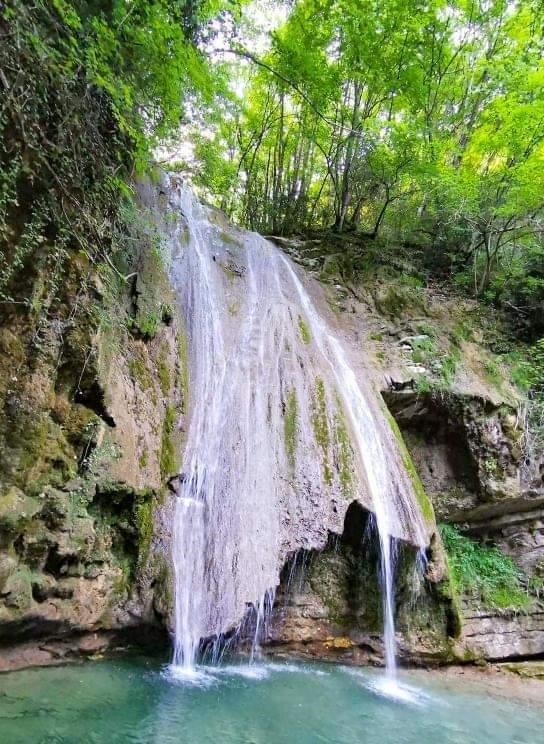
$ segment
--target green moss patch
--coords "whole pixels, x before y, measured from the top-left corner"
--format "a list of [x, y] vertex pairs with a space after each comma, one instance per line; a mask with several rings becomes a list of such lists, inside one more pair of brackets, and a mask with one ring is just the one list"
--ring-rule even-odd
[[242, 241], [238, 238], [225, 230], [221, 230], [219, 233], [219, 236], [222, 242], [225, 244], [239, 248], [243, 247]]
[[160, 469], [162, 477], [164, 478], [175, 473], [178, 468], [178, 456], [176, 452], [174, 435], [176, 418], [176, 406], [170, 405], [166, 407], [163, 423], [163, 427], [161, 443], [160, 460]]
[[434, 510], [431, 501], [427, 495], [405, 443], [404, 439], [396, 421], [393, 416], [384, 404], [383, 409], [392, 431], [394, 434], [398, 444], [404, 466], [410, 478], [420, 509], [422, 515], [427, 523], [434, 523]]
[[139, 458], [139, 465], [142, 469], [143, 468], [147, 467], [149, 460], [149, 454], [147, 449], [144, 449], [142, 453]]
[[406, 277], [394, 284], [384, 285], [377, 287], [374, 296], [375, 305], [379, 313], [392, 319], [396, 319], [415, 312], [425, 315], [427, 314], [427, 309], [424, 295], [420, 281], [415, 277]]
[[153, 505], [151, 499], [139, 500], [136, 507], [136, 517], [138, 528], [138, 542], [139, 562], [141, 563], [145, 561], [149, 553], [153, 532]]
[[285, 447], [288, 463], [292, 469], [295, 465], [297, 440], [298, 422], [298, 407], [296, 394], [294, 390], [288, 392], [285, 406], [284, 419], [284, 435]]
[[521, 573], [511, 558], [503, 554], [495, 546], [487, 546], [462, 535], [454, 525], [442, 524], [439, 528], [447, 555], [451, 579], [455, 589], [460, 593], [478, 598], [484, 606], [489, 608], [519, 610], [528, 608], [531, 601], [521, 582], [522, 578]]
[[327, 412], [326, 394], [324, 382], [321, 378], [317, 378], [313, 398], [313, 404], [312, 425], [316, 442], [322, 450], [323, 456], [322, 467], [324, 480], [329, 486], [332, 482], [332, 472], [328, 461], [330, 441], [330, 433]]
[[163, 395], [168, 395], [171, 387], [171, 377], [168, 362], [167, 349], [163, 343], [157, 362], [157, 369], [159, 382]]
[[141, 337], [145, 340], [149, 340], [155, 337], [162, 322], [168, 323], [171, 319], [172, 312], [170, 303], [164, 299], [170, 297], [171, 292], [164, 260], [162, 247], [157, 234], [152, 234], [151, 238], [154, 244], [146, 251], [142, 253], [137, 279], [136, 310], [134, 317], [130, 319], [129, 328], [133, 334]]
[[298, 320], [298, 325], [300, 337], [304, 344], [309, 344], [311, 341], [311, 334], [308, 326], [306, 322], [303, 317], [299, 315]]
[[339, 465], [339, 476], [343, 492], [346, 496], [350, 494], [353, 476], [353, 454], [349, 432], [340, 401], [338, 399], [337, 404], [337, 411], [335, 417], [335, 433], [338, 446]]
[[178, 342], [179, 348], [178, 353], [179, 377], [178, 382], [181, 394], [181, 413], [186, 414], [188, 405], [189, 374], [188, 353], [186, 334], [181, 326], [178, 333]]
[[153, 386], [153, 380], [150, 372], [147, 366], [144, 354], [141, 350], [138, 350], [135, 356], [128, 361], [128, 367], [130, 375], [133, 381], [139, 385], [141, 389], [145, 391], [150, 390]]

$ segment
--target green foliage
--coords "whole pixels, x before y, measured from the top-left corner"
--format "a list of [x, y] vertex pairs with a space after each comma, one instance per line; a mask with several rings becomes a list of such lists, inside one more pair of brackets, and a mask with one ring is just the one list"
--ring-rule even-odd
[[411, 341], [412, 353], [412, 358], [415, 363], [425, 363], [436, 358], [437, 352], [437, 348], [434, 339], [431, 337], [423, 337], [421, 338], [415, 338]]
[[498, 469], [498, 462], [494, 457], [490, 457], [484, 460], [484, 468], [487, 474], [491, 476], [495, 475]]
[[473, 329], [470, 323], [464, 318], [457, 321], [451, 333], [451, 340], [456, 346], [460, 346], [462, 341], [471, 341], [473, 338]]
[[529, 578], [528, 584], [528, 588], [539, 600], [544, 598], [544, 577], [540, 575], [534, 575]]
[[446, 387], [451, 387], [454, 380], [457, 367], [460, 357], [460, 352], [456, 347], [452, 347], [449, 353], [444, 357], [442, 359], [440, 363], [440, 374], [443, 382]]
[[528, 608], [530, 600], [522, 585], [520, 572], [510, 557], [504, 555], [495, 547], [482, 545], [462, 535], [457, 528], [451, 525], [441, 524], [440, 531], [447, 554], [453, 582], [460, 593], [471, 595], [479, 599], [483, 605], [491, 608], [518, 610]]
[[510, 365], [512, 380], [525, 395], [525, 432], [523, 440], [524, 454], [528, 459], [536, 462], [544, 446], [544, 338], [538, 341], [532, 346], [508, 354], [506, 358]]
[[415, 385], [417, 393], [424, 395], [433, 392], [437, 390], [436, 384], [432, 381], [425, 375], [418, 375], [415, 380]]
[[508, 353], [507, 360], [510, 365], [511, 377], [514, 384], [522, 391], [526, 393], [530, 390], [535, 379], [535, 370], [527, 354], [524, 354], [518, 351]]
[[[260, 57], [238, 43], [229, 74], [243, 81], [241, 97], [226, 89], [211, 121], [216, 137], [197, 135], [198, 177], [210, 193], [219, 189], [221, 206], [254, 229], [277, 235], [317, 230], [345, 234], [368, 258], [373, 242], [393, 266], [405, 255], [417, 275], [450, 281], [458, 289], [499, 306], [525, 335], [535, 338], [544, 332], [544, 247], [542, 236], [544, 172], [541, 166], [544, 149], [544, 65], [542, 61], [542, 6], [532, 0], [476, 2], [433, 2], [397, 0], [297, 0], [283, 24], [270, 37], [270, 49]], [[323, 273], [333, 275], [349, 252], [345, 247]], [[389, 297], [390, 315], [398, 318], [403, 298]]]
[[153, 338], [156, 334], [158, 329], [160, 320], [158, 314], [151, 312], [143, 315], [140, 320], [139, 326], [139, 330], [141, 334], [144, 338], [149, 339]]
[[[221, 2], [165, 0], [150, 3], [145, 0], [98, 2], [64, 0], [27, 2], [10, 0], [0, 6], [0, 70], [0, 271], [0, 301], [17, 309], [25, 308], [43, 328], [63, 305], [63, 286], [76, 255], [81, 254], [79, 282], [102, 263], [117, 271], [118, 238], [127, 230], [122, 204], [132, 196], [127, 182], [135, 167], [144, 168], [157, 141], [177, 131], [187, 97], [209, 102], [215, 85], [206, 62], [193, 41], [200, 23], [222, 9]], [[149, 317], [145, 331], [152, 333], [156, 318]]]
[[428, 336], [430, 340], [435, 340], [437, 333], [435, 328], [430, 322], [424, 321], [417, 324], [416, 329], [418, 334]]
[[27, 2], [11, 1], [0, 8], [0, 31], [3, 40], [0, 50], [1, 88], [3, 104], [0, 110], [0, 298], [5, 304], [24, 307], [37, 324], [44, 328], [48, 317], [70, 309], [62, 307], [63, 290], [68, 278], [69, 258], [79, 257], [77, 263], [83, 282], [91, 265], [99, 265], [106, 253], [111, 253], [121, 187], [120, 173], [127, 165], [128, 142], [116, 125], [110, 102], [86, 77], [81, 62], [83, 54], [79, 39], [80, 29], [64, 3]]
[[500, 365], [494, 358], [490, 358], [484, 361], [484, 366], [485, 370], [487, 379], [494, 385], [499, 385], [503, 377]]
[[531, 347], [528, 352], [528, 357], [525, 370], [526, 378], [529, 387], [536, 389], [540, 387], [544, 387], [544, 338], [542, 338]]

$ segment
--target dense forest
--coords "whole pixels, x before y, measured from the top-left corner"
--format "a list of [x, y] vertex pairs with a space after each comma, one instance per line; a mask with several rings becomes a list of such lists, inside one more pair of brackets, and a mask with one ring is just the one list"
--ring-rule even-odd
[[[185, 141], [183, 161], [168, 164], [190, 176], [200, 190], [239, 223], [266, 234], [321, 238], [349, 252], [349, 276], [382, 270], [420, 285], [434, 283], [498, 310], [507, 339], [494, 350], [508, 354], [523, 341], [517, 379], [536, 398], [542, 398], [544, 275], [543, 195], [544, 119], [544, 11], [539, 0], [435, 0], [431, 2], [311, 0], [284, 3], [174, 0], [32, 1], [2, 3], [0, 64], [1, 108], [0, 232], [1, 238], [0, 297], [3, 311], [29, 314], [39, 325], [58, 305], [63, 268], [70, 252], [81, 251], [92, 265], [102, 265], [122, 279], [133, 178], [152, 169], [158, 146], [162, 157], [171, 142]], [[256, 12], [268, 20], [269, 32], [252, 21]]]
[[542, 167], [544, 127], [542, 9], [540, 3], [476, 2], [328, 2], [311, 0], [296, 3], [286, 22], [273, 33], [269, 51], [257, 59], [241, 41], [232, 45], [233, 54], [250, 61], [242, 97], [225, 96], [211, 145], [206, 136], [198, 150], [203, 160], [202, 180], [233, 214], [256, 230], [285, 235], [319, 229], [356, 234], [362, 241], [380, 241], [424, 274], [450, 279], [456, 286], [512, 311], [538, 335], [542, 331], [540, 310], [543, 302], [542, 203]]

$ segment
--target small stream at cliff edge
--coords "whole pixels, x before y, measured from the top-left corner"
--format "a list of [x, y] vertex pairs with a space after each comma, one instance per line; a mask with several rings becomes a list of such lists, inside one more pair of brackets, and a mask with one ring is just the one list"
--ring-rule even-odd
[[195, 744], [317, 744], [389, 744], [473, 744], [491, 741], [495, 744], [539, 744], [544, 728], [544, 709], [486, 695], [483, 688], [468, 690], [461, 679], [453, 685], [433, 676], [422, 685], [421, 674], [415, 680], [408, 672], [400, 674], [405, 685], [412, 688], [411, 703], [390, 700], [379, 692], [380, 670], [351, 669], [329, 665], [264, 661], [250, 666], [240, 663], [203, 670], [198, 681], [191, 684], [172, 678], [168, 667], [144, 657], [130, 657], [68, 666], [28, 670], [0, 675], [0, 739], [3, 744], [76, 744], [172, 743]]

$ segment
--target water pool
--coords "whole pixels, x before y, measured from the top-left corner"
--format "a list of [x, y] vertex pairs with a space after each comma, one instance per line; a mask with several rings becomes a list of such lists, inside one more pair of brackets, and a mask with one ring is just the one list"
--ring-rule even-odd
[[453, 684], [429, 675], [401, 673], [402, 690], [400, 696], [391, 697], [380, 671], [302, 663], [270, 662], [226, 665], [218, 669], [202, 669], [191, 678], [152, 658], [128, 657], [116, 659], [91, 661], [81, 664], [16, 672], [0, 675], [0, 741], [4, 744], [124, 743], [247, 744], [327, 743], [350, 744], [541, 744], [544, 740], [544, 710], [538, 706], [490, 696], [480, 684], [477, 689], [458, 680]]

